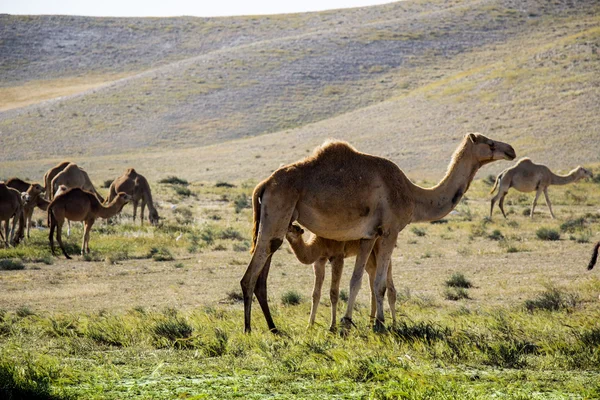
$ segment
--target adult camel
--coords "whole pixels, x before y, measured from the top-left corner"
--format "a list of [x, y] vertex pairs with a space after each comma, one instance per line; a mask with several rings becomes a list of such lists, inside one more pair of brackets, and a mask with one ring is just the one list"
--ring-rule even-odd
[[549, 185], [563, 185], [571, 183], [587, 177], [593, 177], [592, 173], [584, 168], [579, 166], [566, 175], [562, 176], [553, 173], [547, 166], [533, 163], [530, 158], [522, 158], [513, 166], [502, 171], [498, 176], [490, 192], [493, 193], [498, 186], [498, 193], [491, 199], [490, 218], [491, 220], [493, 210], [495, 203], [499, 200], [498, 205], [504, 217], [506, 216], [503, 206], [505, 196], [511, 187], [521, 192], [531, 192], [535, 190], [536, 194], [531, 207], [530, 218], [533, 218], [535, 209], [539, 196], [543, 192], [552, 218], [555, 218], [551, 205], [547, 190]]
[[[25, 202], [29, 200], [29, 195], [26, 193], [22, 193], [15, 189], [7, 186], [4, 182], [0, 182], [0, 229], [2, 226], [2, 222], [4, 222], [4, 234], [2, 235], [2, 239], [8, 248], [9, 244], [17, 245], [23, 233], [24, 222], [23, 209]], [[18, 233], [16, 230], [17, 223], [19, 223]], [[10, 221], [12, 217], [12, 229]]]
[[399, 233], [408, 223], [437, 220], [445, 216], [457, 205], [480, 167], [495, 160], [513, 160], [516, 154], [510, 145], [489, 139], [481, 134], [473, 133], [466, 135], [455, 152], [445, 177], [434, 188], [423, 188], [412, 183], [394, 163], [386, 159], [359, 152], [345, 142], [329, 142], [316, 149], [313, 155], [305, 159], [278, 169], [268, 178], [257, 185], [253, 193], [253, 215], [254, 219], [252, 257], [241, 282], [244, 300], [245, 332], [251, 332], [251, 309], [253, 292], [256, 296], [270, 330], [277, 333], [267, 302], [267, 281], [272, 255], [281, 245], [290, 224], [296, 221], [318, 236], [339, 241], [361, 240], [350, 285], [350, 291], [346, 314], [342, 320], [345, 326], [351, 324], [352, 311], [368, 257], [375, 249], [376, 261], [375, 291], [377, 307], [375, 329], [384, 329], [383, 299], [386, 287], [386, 278], [391, 255]]
[[[329, 328], [332, 332], [336, 330], [336, 317], [340, 282], [342, 275], [344, 263], [344, 258], [357, 255], [360, 247], [360, 240], [340, 242], [313, 235], [305, 242], [303, 237], [304, 229], [293, 223], [289, 228], [286, 237], [294, 253], [300, 262], [304, 264], [313, 264], [315, 278], [313, 288], [311, 310], [309, 320], [309, 326], [314, 325], [318, 306], [320, 301], [322, 287], [325, 275], [325, 266], [328, 260], [331, 264], [331, 272], [332, 276], [330, 287], [331, 315], [331, 323]], [[366, 264], [366, 271], [369, 276], [369, 280], [371, 291], [371, 319], [375, 320], [376, 304], [374, 286], [376, 270], [376, 255], [372, 252]], [[395, 303], [397, 294], [393, 281], [391, 263], [388, 269], [386, 285], [389, 305], [394, 324], [396, 320]]]
[[132, 196], [133, 212], [133, 221], [135, 222], [138, 204], [141, 200], [141, 210], [140, 217], [141, 223], [143, 226], [144, 212], [145, 206], [148, 205], [149, 217], [149, 222], [155, 226], [159, 220], [159, 216], [157, 211], [153, 204], [152, 196], [149, 184], [145, 177], [137, 173], [134, 168], [128, 168], [123, 175], [115, 179], [110, 186], [109, 190], [109, 194], [106, 201], [108, 202], [115, 198], [118, 192], [125, 192]]
[[52, 200], [55, 196], [59, 186], [63, 185], [69, 188], [80, 188], [91, 193], [95, 194], [102, 203], [104, 202], [104, 198], [97, 192], [86, 171], [81, 168], [75, 163], [70, 163], [52, 179], [50, 187], [52, 188], [51, 198]]
[[6, 183], [7, 187], [11, 187], [21, 192], [25, 192], [29, 194], [29, 200], [23, 207], [23, 211], [26, 228], [26, 237], [30, 239], [30, 230], [32, 223], [32, 218], [35, 207], [37, 206], [41, 208], [38, 204], [43, 204], [42, 194], [46, 189], [38, 183], [30, 183], [17, 178], [11, 178]]
[[52, 184], [51, 186], [52, 181], [56, 175], [64, 170], [71, 162], [69, 161], [64, 161], [51, 168], [44, 174], [43, 178], [45, 189], [45, 194], [46, 198], [50, 200], [54, 197], [55, 193], [52, 189]]
[[76, 221], [82, 221], [84, 224], [84, 232], [81, 250], [81, 254], [89, 253], [89, 239], [90, 231], [95, 221], [98, 217], [105, 218], [110, 218], [117, 214], [127, 202], [131, 200], [131, 196], [125, 193], [120, 193], [106, 206], [102, 204], [94, 193], [85, 191], [79, 188], [73, 188], [67, 190], [56, 196], [48, 206], [48, 224], [50, 228], [49, 239], [52, 252], [55, 255], [54, 246], [54, 234], [55, 228], [57, 241], [67, 259], [71, 259], [64, 247], [61, 236], [62, 228], [65, 219]]

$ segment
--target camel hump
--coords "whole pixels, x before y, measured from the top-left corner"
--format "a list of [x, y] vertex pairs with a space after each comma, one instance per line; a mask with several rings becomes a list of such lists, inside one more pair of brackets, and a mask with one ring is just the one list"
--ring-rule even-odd
[[533, 161], [528, 157], [524, 157], [519, 160], [517, 164], [533, 164]]
[[356, 149], [346, 141], [339, 140], [333, 139], [328, 139], [320, 146], [315, 149], [315, 156], [319, 156], [331, 153], [339, 153], [356, 152]]
[[128, 168], [125, 173], [127, 175], [131, 177], [137, 176], [138, 175], [135, 169], [133, 168]]

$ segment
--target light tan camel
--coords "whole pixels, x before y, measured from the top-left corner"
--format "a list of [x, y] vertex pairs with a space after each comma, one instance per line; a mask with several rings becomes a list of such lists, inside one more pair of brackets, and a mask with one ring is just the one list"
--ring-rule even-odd
[[133, 221], [135, 222], [138, 204], [141, 199], [141, 212], [140, 216], [141, 224], [143, 225], [144, 214], [145, 206], [148, 205], [149, 217], [149, 222], [154, 225], [158, 224], [159, 218], [158, 212], [155, 207], [154, 208], [150, 187], [145, 177], [137, 173], [133, 168], [128, 168], [122, 176], [116, 178], [110, 186], [109, 190], [109, 194], [106, 201], [109, 202], [120, 192], [124, 192], [130, 194], [132, 197], [133, 211]]
[[591, 172], [579, 166], [573, 170], [567, 175], [563, 176], [554, 174], [549, 168], [544, 165], [534, 163], [528, 158], [522, 158], [513, 166], [502, 171], [498, 176], [490, 192], [493, 193], [498, 186], [498, 193], [491, 199], [490, 220], [496, 200], [502, 213], [506, 219], [506, 215], [503, 207], [504, 199], [510, 188], [513, 188], [521, 192], [536, 192], [531, 208], [530, 217], [533, 218], [535, 209], [539, 196], [543, 192], [552, 218], [555, 218], [551, 205], [547, 190], [549, 185], [564, 185], [569, 183], [576, 182], [584, 178], [593, 176]]
[[[0, 182], [0, 229], [2, 226], [2, 222], [4, 222], [4, 231], [3, 240], [6, 246], [18, 244], [23, 234], [24, 219], [23, 212], [24, 203], [29, 200], [29, 195], [26, 193], [22, 193], [15, 189], [7, 186], [4, 182]], [[17, 233], [16, 229], [17, 221], [20, 225]], [[10, 222], [12, 217], [12, 229]]]
[[386, 159], [358, 152], [345, 142], [329, 142], [318, 148], [313, 155], [305, 159], [278, 169], [268, 178], [257, 185], [253, 194], [254, 231], [253, 235], [252, 258], [240, 283], [244, 298], [245, 332], [251, 331], [251, 310], [253, 293], [257, 298], [271, 332], [277, 332], [269, 310], [267, 298], [267, 281], [272, 255], [281, 245], [290, 224], [296, 220], [310, 231], [324, 238], [340, 241], [361, 240], [350, 285], [350, 291], [346, 314], [342, 320], [345, 326], [351, 324], [352, 311], [367, 260], [373, 249], [377, 255], [375, 285], [377, 308], [375, 330], [384, 329], [383, 298], [385, 293], [388, 265], [399, 233], [408, 223], [437, 220], [449, 213], [459, 202], [479, 168], [492, 161], [515, 158], [515, 152], [509, 144], [491, 140], [480, 134], [473, 133], [465, 136], [455, 152], [445, 177], [434, 188], [423, 188], [412, 183], [394, 163]]
[[43, 198], [42, 194], [46, 189], [38, 183], [29, 183], [17, 178], [11, 178], [6, 182], [7, 186], [11, 187], [21, 192], [25, 192], [29, 194], [30, 198], [24, 206], [23, 209], [24, 218], [26, 226], [26, 237], [30, 239], [30, 230], [32, 223], [32, 218], [35, 207], [38, 205]]
[[97, 192], [90, 179], [86, 171], [82, 169], [74, 163], [70, 163], [51, 180], [52, 193], [52, 200], [55, 196], [60, 185], [64, 185], [68, 188], [80, 188], [84, 190], [95, 194], [102, 203], [104, 202], [104, 198]]
[[587, 269], [589, 270], [593, 269], [596, 263], [598, 257], [598, 253], [600, 248], [600, 241], [596, 243], [593, 249], [592, 256]]
[[[306, 243], [303, 238], [304, 229], [293, 223], [289, 228], [286, 237], [294, 253], [300, 262], [304, 264], [313, 264], [315, 279], [313, 289], [311, 311], [309, 321], [309, 327], [314, 324], [317, 310], [321, 295], [321, 291], [325, 275], [325, 265], [329, 259], [332, 267], [332, 275], [330, 288], [331, 318], [330, 331], [336, 331], [336, 314], [339, 295], [339, 289], [344, 263], [344, 258], [357, 255], [360, 247], [360, 240], [341, 242], [320, 237], [313, 234]], [[366, 264], [366, 272], [368, 273], [371, 290], [371, 319], [375, 320], [376, 306], [376, 301], [374, 287], [376, 268], [376, 255], [372, 252]], [[393, 324], [396, 320], [395, 306], [396, 298], [396, 290], [393, 283], [391, 263], [388, 269], [386, 286]]]
[[76, 221], [82, 221], [84, 224], [84, 231], [81, 254], [89, 253], [89, 239], [90, 231], [97, 217], [106, 218], [112, 217], [121, 211], [122, 207], [131, 200], [131, 196], [125, 193], [119, 193], [115, 199], [105, 206], [99, 200], [94, 193], [85, 191], [79, 188], [72, 188], [56, 196], [52, 202], [48, 205], [48, 217], [50, 229], [49, 238], [52, 251], [55, 255], [53, 236], [56, 228], [56, 238], [66, 258], [71, 258], [67, 253], [63, 245], [61, 235], [62, 227], [65, 219]]
[[51, 186], [52, 181], [56, 175], [64, 170], [71, 162], [68, 161], [64, 161], [51, 168], [45, 173], [43, 178], [45, 190], [45, 197], [50, 200], [54, 197], [55, 193], [52, 189], [52, 184]]

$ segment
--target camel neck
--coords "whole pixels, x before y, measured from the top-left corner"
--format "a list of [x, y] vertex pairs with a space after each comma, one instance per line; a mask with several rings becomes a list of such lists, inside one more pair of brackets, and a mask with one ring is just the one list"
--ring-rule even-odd
[[445, 216], [454, 209], [468, 189], [471, 182], [480, 165], [469, 157], [463, 154], [456, 154], [445, 177], [435, 186], [431, 188], [424, 188], [417, 185], [413, 185], [413, 189], [415, 202], [415, 207], [411, 222], [423, 222], [439, 220]]
[[145, 202], [148, 207], [149, 211], [152, 212], [156, 209], [155, 208], [153, 204], [152, 196], [149, 188], [143, 190], [143, 195], [142, 193]]
[[316, 236], [312, 235], [308, 242], [305, 242], [302, 236], [299, 237], [293, 240], [288, 240], [292, 249], [292, 250], [300, 262], [304, 264], [311, 264], [318, 260], [321, 256], [321, 249], [318, 245], [315, 240]]
[[116, 215], [121, 210], [122, 206], [121, 202], [118, 201], [118, 197], [105, 206], [101, 204], [98, 210], [98, 216], [102, 218], [107, 219], [112, 217]]
[[558, 175], [551, 172], [551, 184], [554, 185], [565, 185], [573, 182], [577, 180], [576, 174], [576, 170], [572, 170], [568, 175]]

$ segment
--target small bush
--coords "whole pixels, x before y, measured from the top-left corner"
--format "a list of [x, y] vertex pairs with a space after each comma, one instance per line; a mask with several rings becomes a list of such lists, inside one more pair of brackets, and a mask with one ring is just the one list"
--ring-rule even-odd
[[242, 292], [233, 290], [228, 292], [226, 297], [228, 301], [233, 302], [243, 302], [244, 300]]
[[426, 235], [426, 230], [419, 228], [415, 226], [414, 225], [411, 229], [411, 232], [417, 236], [422, 237]]
[[569, 293], [565, 293], [556, 288], [548, 288], [545, 292], [541, 293], [538, 297], [532, 300], [526, 300], [524, 305], [529, 312], [540, 311], [556, 311], [574, 308], [578, 303], [578, 299], [577, 295]]
[[454, 273], [445, 283], [447, 287], [463, 288], [467, 289], [472, 287], [473, 286], [471, 282], [461, 273]]
[[174, 189], [177, 194], [184, 197], [188, 197], [192, 195], [193, 194], [191, 190], [185, 186], [180, 185], [176, 185], [175, 187], [174, 185]]
[[504, 236], [501, 232], [500, 230], [496, 229], [488, 236], [489, 239], [498, 241], [503, 240], [504, 240]]
[[153, 260], [158, 261], [169, 261], [174, 260], [174, 258], [170, 251], [167, 248], [163, 247], [158, 248], [156, 247], [152, 247], [149, 252], [149, 255]]
[[560, 229], [561, 232], [566, 232], [573, 233], [576, 231], [583, 229], [586, 225], [586, 219], [583, 217], [582, 217], [572, 220], [568, 220], [561, 224]]
[[20, 306], [16, 311], [16, 315], [21, 318], [23, 318], [34, 315], [36, 314], [27, 306]]
[[298, 292], [294, 291], [288, 291], [282, 295], [282, 303], [285, 305], [297, 305], [301, 303], [302, 297]]
[[348, 293], [345, 289], [344, 289], [339, 292], [339, 300], [347, 303], [349, 298]]
[[556, 241], [560, 239], [560, 233], [556, 230], [548, 228], [542, 227], [543, 228], [539, 228], [536, 232], [536, 236], [541, 240], [550, 241]]
[[190, 338], [193, 333], [193, 327], [184, 319], [175, 315], [171, 315], [165, 320], [157, 322], [153, 328], [153, 334], [157, 337], [160, 347], [165, 346], [165, 338], [168, 343], [175, 345], [177, 347], [186, 347], [186, 343], [185, 340]]
[[466, 289], [459, 287], [455, 287], [451, 288], [447, 288], [444, 294], [445, 299], [453, 301], [457, 301], [463, 299], [470, 299], [468, 292]]
[[250, 208], [251, 206], [250, 199], [245, 194], [241, 194], [237, 196], [236, 196], [233, 201], [234, 207], [236, 213], [240, 213], [243, 209]]
[[235, 229], [231, 227], [228, 227], [220, 232], [217, 236], [221, 239], [228, 239], [241, 241], [245, 239], [244, 238], [240, 232]]
[[233, 184], [231, 184], [227, 182], [222, 181], [218, 181], [215, 185], [215, 187], [219, 187], [232, 188], [237, 187]]
[[110, 180], [105, 180], [101, 185], [100, 187], [103, 188], [110, 188], [111, 183], [112, 185], [113, 180], [109, 179]]
[[395, 337], [408, 342], [422, 341], [428, 344], [432, 344], [434, 341], [438, 341], [448, 339], [452, 334], [451, 330], [447, 327], [442, 327], [434, 323], [421, 321], [410, 325], [406, 322], [399, 322], [395, 327], [391, 328], [391, 332]]
[[178, 185], [185, 186], [189, 185], [189, 182], [187, 180], [179, 178], [175, 176], [169, 176], [166, 178], [164, 178], [160, 180], [159, 179], [159, 183], [166, 184]]
[[489, 186], [495, 185], [494, 184], [496, 180], [496, 176], [492, 174], [490, 174], [482, 181]]
[[522, 214], [524, 216], [530, 216], [531, 212], [531, 209], [527, 207], [523, 209]]
[[21, 270], [25, 269], [25, 266], [21, 260], [15, 259], [4, 259], [0, 260], [0, 270]]

